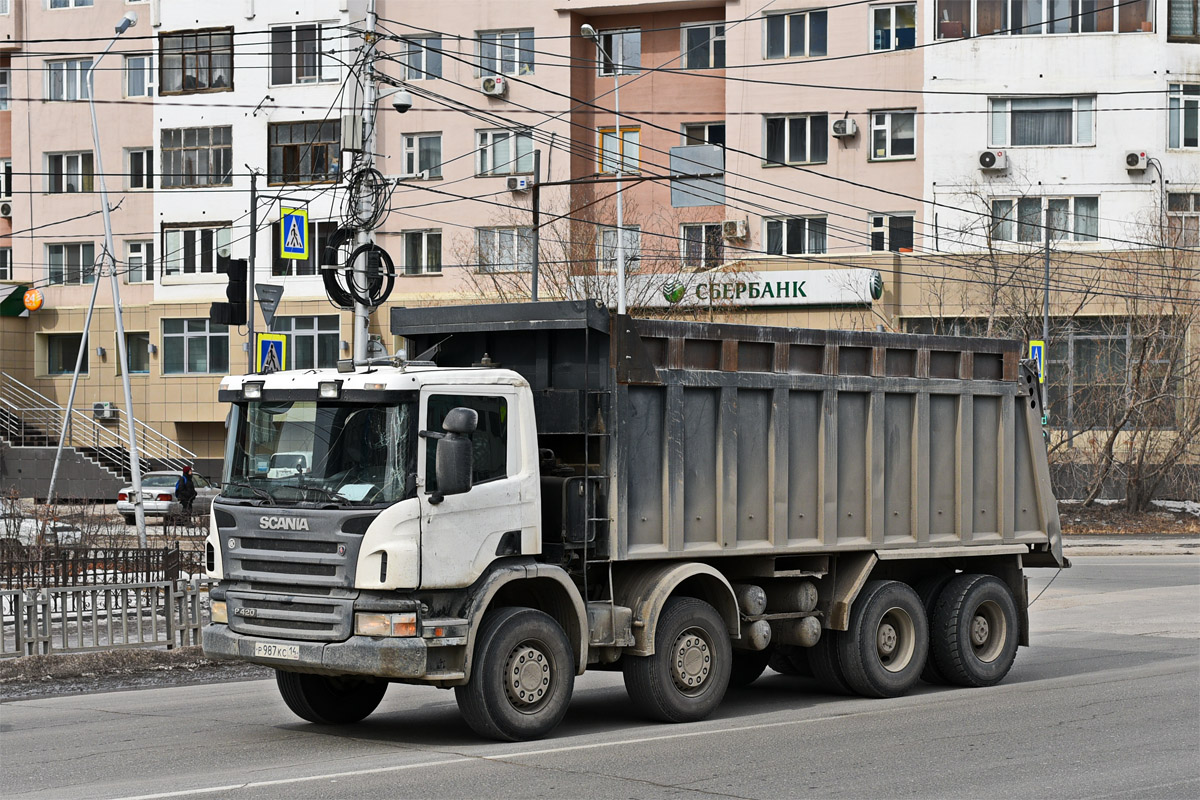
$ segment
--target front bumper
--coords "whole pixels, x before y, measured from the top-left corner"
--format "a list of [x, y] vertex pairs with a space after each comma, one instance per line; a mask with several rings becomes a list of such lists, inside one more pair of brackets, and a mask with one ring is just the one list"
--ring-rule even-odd
[[[357, 675], [379, 677], [395, 680], [450, 686], [464, 683], [464, 672], [449, 667], [440, 655], [433, 660], [436, 668], [430, 669], [430, 647], [425, 639], [418, 637], [396, 638], [380, 638], [353, 636], [342, 642], [324, 643], [253, 636], [236, 633], [225, 624], [208, 624], [202, 631], [203, 650], [207, 657], [219, 660], [234, 660], [260, 664], [284, 670], [332, 675]], [[254, 655], [256, 641], [298, 647], [299, 658], [294, 660]]]

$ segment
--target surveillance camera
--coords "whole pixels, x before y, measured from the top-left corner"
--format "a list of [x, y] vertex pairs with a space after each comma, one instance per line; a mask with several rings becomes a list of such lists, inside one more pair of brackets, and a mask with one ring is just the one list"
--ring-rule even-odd
[[411, 109], [413, 102], [412, 95], [407, 91], [401, 91], [395, 95], [392, 103], [395, 110], [400, 113], [404, 113]]

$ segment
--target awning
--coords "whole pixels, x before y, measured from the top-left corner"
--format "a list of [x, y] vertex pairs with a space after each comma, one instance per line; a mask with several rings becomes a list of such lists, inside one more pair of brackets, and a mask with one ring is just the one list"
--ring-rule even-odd
[[30, 287], [23, 285], [0, 285], [0, 317], [13, 317], [28, 316], [28, 312], [24, 305], [24, 294]]

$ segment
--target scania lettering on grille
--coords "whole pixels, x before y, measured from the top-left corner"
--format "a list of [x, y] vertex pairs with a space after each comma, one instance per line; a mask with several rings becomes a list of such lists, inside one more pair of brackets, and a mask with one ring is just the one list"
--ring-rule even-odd
[[262, 516], [259, 520], [259, 525], [260, 529], [274, 530], [285, 530], [306, 531], [310, 530], [308, 518], [298, 517], [271, 516]]

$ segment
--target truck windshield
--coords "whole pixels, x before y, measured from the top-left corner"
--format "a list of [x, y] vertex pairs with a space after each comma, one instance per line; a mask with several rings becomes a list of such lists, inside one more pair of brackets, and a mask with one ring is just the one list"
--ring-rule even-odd
[[295, 401], [276, 402], [266, 401], [238, 404], [231, 418], [222, 496], [281, 504], [387, 505], [411, 495], [409, 476], [415, 474], [416, 434], [416, 404], [416, 400], [374, 405], [339, 402]]

